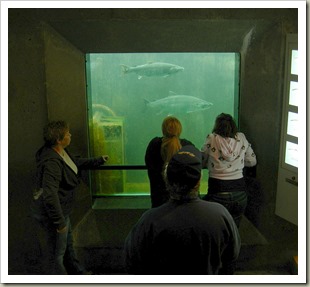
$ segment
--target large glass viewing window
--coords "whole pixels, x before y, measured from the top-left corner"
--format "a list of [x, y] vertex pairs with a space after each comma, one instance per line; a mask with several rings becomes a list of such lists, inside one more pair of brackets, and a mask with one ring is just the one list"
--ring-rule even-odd
[[[181, 138], [185, 138], [193, 142], [199, 150], [203, 144], [207, 134], [211, 133], [216, 116], [222, 112], [232, 114], [238, 124], [239, 88], [239, 77], [240, 55], [236, 53], [98, 53], [87, 54], [86, 65], [90, 153], [92, 157], [108, 153], [110, 158], [105, 167], [112, 169], [92, 171], [91, 182], [94, 196], [148, 195], [150, 188], [144, 161], [145, 152], [148, 144], [153, 137], [162, 135], [161, 126], [163, 119], [169, 115], [175, 116], [181, 121], [183, 128]], [[200, 193], [206, 193], [207, 185], [208, 171], [204, 170]], [[127, 168], [141, 165], [141, 169], [129, 169]]]

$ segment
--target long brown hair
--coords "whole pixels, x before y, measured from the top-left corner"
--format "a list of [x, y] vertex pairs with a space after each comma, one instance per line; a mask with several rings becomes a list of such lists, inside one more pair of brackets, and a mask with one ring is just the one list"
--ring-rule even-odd
[[221, 114], [217, 116], [214, 127], [212, 132], [217, 134], [223, 137], [226, 137], [235, 138], [238, 131], [237, 126], [232, 116], [228, 114], [222, 113]]
[[161, 156], [165, 163], [169, 162], [173, 155], [181, 148], [181, 144], [179, 138], [180, 135], [182, 131], [182, 126], [179, 120], [176, 118], [172, 116], [168, 116], [163, 120], [162, 127], [163, 138], [161, 146]]

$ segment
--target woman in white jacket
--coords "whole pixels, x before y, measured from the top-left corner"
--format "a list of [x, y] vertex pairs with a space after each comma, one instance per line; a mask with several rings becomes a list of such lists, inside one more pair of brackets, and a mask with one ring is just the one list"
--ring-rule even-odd
[[206, 200], [218, 202], [224, 205], [231, 214], [238, 226], [240, 225], [240, 221], [245, 210], [247, 203], [246, 185], [243, 176], [243, 169], [245, 166], [250, 167], [255, 166], [257, 162], [255, 154], [244, 134], [238, 131], [234, 120], [231, 115], [222, 113], [216, 119], [212, 133], [207, 136], [206, 141], [202, 148], [204, 156], [204, 167], [208, 168], [209, 173], [208, 188], [208, 194], [202, 198]]

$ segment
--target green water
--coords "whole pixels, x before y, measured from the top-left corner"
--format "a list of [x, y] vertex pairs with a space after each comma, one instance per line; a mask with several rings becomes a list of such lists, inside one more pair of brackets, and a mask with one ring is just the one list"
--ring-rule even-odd
[[[87, 94], [89, 110], [90, 150], [93, 155], [108, 154], [110, 158], [108, 164], [135, 165], [144, 165], [144, 157], [146, 148], [150, 140], [156, 136], [161, 136], [161, 123], [168, 114], [176, 116], [181, 122], [183, 127], [181, 137], [192, 141], [199, 150], [204, 142], [207, 134], [211, 132], [216, 116], [222, 112], [232, 114], [238, 123], [239, 89], [239, 72], [240, 58], [239, 54], [233, 53], [122, 53], [118, 54], [88, 54], [86, 65], [87, 87]], [[149, 184], [146, 170], [135, 170], [133, 171], [94, 171], [92, 179], [94, 195], [149, 194]], [[173, 64], [184, 68], [184, 70], [173, 73], [168, 76], [164, 75], [143, 76], [139, 80], [139, 75], [134, 72], [123, 73], [121, 65], [132, 67], [156, 62]], [[205, 110], [203, 105], [190, 107], [194, 101], [203, 101], [211, 104]], [[207, 187], [207, 173], [205, 169], [202, 184], [201, 192], [204, 193]], [[175, 103], [173, 95], [177, 95]], [[161, 105], [163, 98], [165, 103]]]

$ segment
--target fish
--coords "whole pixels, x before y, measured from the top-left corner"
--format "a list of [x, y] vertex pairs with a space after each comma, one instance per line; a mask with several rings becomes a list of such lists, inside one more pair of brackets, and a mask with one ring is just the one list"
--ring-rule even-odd
[[149, 62], [149, 63], [141, 65], [130, 67], [125, 65], [121, 65], [123, 73], [125, 74], [130, 73], [135, 73], [138, 75], [138, 79], [140, 79], [143, 77], [167, 77], [171, 75], [184, 70], [184, 67], [172, 64], [160, 62]]
[[171, 115], [176, 112], [189, 113], [197, 112], [211, 108], [214, 104], [193, 96], [185, 95], [178, 95], [171, 91], [170, 90], [170, 95], [164, 98], [155, 101], [151, 101], [144, 99], [146, 106], [151, 109], [158, 110], [157, 114], [161, 114], [166, 113], [167, 115]]

